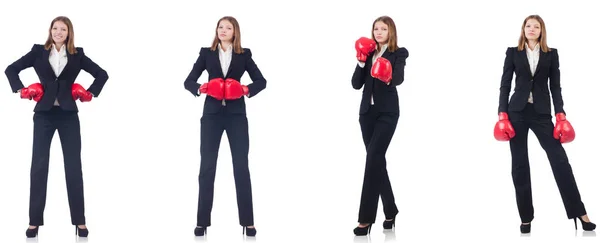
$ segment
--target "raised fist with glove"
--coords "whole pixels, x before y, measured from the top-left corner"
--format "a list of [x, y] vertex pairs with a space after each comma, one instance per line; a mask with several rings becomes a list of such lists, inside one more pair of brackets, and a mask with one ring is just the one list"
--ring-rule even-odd
[[41, 99], [44, 93], [43, 87], [41, 83], [34, 83], [25, 88], [20, 89], [20, 97], [23, 99], [27, 99], [31, 100], [32, 99], [38, 103]]
[[572, 142], [575, 138], [575, 133], [574, 129], [570, 123], [566, 118], [566, 115], [563, 113], [557, 113], [556, 116], [556, 124], [554, 130], [553, 135], [555, 139], [560, 140], [561, 143], [567, 143]]
[[214, 78], [209, 81], [209, 82], [202, 84], [200, 88], [199, 89], [200, 93], [205, 94], [214, 98], [218, 100], [223, 100], [224, 96], [225, 82], [222, 78]]
[[225, 99], [228, 100], [233, 100], [241, 98], [243, 95], [247, 95], [249, 94], [249, 90], [247, 86], [242, 84], [238, 81], [234, 79], [230, 78], [229, 78], [225, 80]]
[[500, 112], [499, 115], [499, 120], [496, 124], [494, 130], [494, 136], [496, 140], [501, 141], [508, 141], [514, 137], [515, 135], [515, 131], [511, 123], [508, 118], [508, 116], [506, 112]]
[[369, 38], [365, 37], [360, 37], [355, 43], [355, 47], [357, 54], [357, 58], [359, 62], [366, 62], [368, 55], [375, 51], [376, 47], [376, 42], [373, 40]]
[[88, 102], [92, 100], [93, 94], [86, 90], [84, 87], [77, 83], [74, 83], [72, 86], [72, 96], [74, 100], [80, 99], [79, 100], [82, 102]]
[[380, 80], [387, 84], [389, 84], [392, 78], [392, 74], [393, 72], [391, 64], [388, 60], [382, 57], [380, 57], [376, 59], [376, 60], [373, 64], [371, 70], [371, 76]]

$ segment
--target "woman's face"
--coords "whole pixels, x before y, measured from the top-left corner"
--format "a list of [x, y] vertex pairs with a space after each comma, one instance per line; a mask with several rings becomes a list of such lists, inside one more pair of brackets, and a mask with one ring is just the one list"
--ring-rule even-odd
[[68, 28], [66, 24], [64, 22], [60, 21], [56, 21], [53, 25], [51, 31], [52, 38], [55, 44], [63, 44], [65, 41], [68, 35]]
[[219, 24], [217, 29], [218, 37], [221, 42], [231, 42], [233, 38], [234, 32], [234, 28], [230, 21], [226, 20], [222, 20]]
[[533, 18], [528, 20], [527, 21], [524, 27], [524, 32], [527, 39], [535, 41], [539, 40], [539, 39], [541, 32], [541, 26], [540, 22]]
[[379, 21], [375, 23], [373, 31], [373, 35], [375, 36], [375, 40], [380, 44], [386, 44], [388, 40], [389, 36], [388, 35], [388, 26], [384, 23], [380, 21]]

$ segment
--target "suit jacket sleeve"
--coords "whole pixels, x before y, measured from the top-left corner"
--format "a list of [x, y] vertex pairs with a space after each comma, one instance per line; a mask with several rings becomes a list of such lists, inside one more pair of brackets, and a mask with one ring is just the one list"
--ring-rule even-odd
[[83, 70], [87, 72], [94, 77], [94, 81], [87, 90], [91, 93], [96, 97], [98, 97], [102, 90], [106, 82], [109, 78], [107, 72], [98, 65], [88, 57], [85, 54], [83, 48], [79, 48], [78, 52], [80, 52], [82, 56], [80, 65]]
[[198, 93], [201, 85], [197, 83], [197, 81], [206, 68], [206, 66], [205, 57], [207, 48], [201, 48], [199, 55], [191, 71], [184, 82], [184, 85], [185, 89], [192, 93], [192, 94], [196, 96], [200, 96]]
[[260, 70], [252, 58], [252, 54], [250, 49], [245, 49], [246, 55], [248, 56], [246, 60], [245, 68], [249, 75], [252, 81], [252, 83], [248, 85], [247, 85], [249, 93], [248, 98], [252, 97], [259, 93], [261, 91], [266, 88], [266, 80], [263, 76]]
[[560, 80], [559, 57], [557, 49], [551, 49], [551, 61], [549, 81], [550, 90], [552, 94], [552, 98], [554, 106], [555, 113], [565, 113], [563, 106], [562, 90], [561, 89]]
[[508, 112], [508, 103], [511, 86], [513, 76], [514, 72], [514, 65], [513, 61], [514, 53], [514, 48], [507, 48], [505, 60], [504, 62], [503, 73], [501, 80], [500, 90], [499, 103], [498, 113], [503, 112]]
[[390, 83], [390, 86], [395, 85], [393, 86], [397, 86], [403, 83], [404, 79], [404, 71], [406, 63], [406, 59], [408, 58], [409, 54], [406, 48], [399, 48], [399, 49], [395, 51], [396, 60], [395, 61], [393, 68], [392, 79]]
[[6, 68], [5, 73], [8, 79], [13, 93], [17, 93], [18, 89], [19, 90], [25, 87], [24, 86], [19, 76], [20, 72], [25, 69], [33, 66], [35, 59], [37, 55], [37, 51], [39, 50], [40, 46], [34, 44], [30, 51], [25, 55], [11, 64]]
[[361, 89], [365, 82], [365, 69], [363, 64], [363, 67], [357, 63], [351, 80], [352, 86], [355, 90]]

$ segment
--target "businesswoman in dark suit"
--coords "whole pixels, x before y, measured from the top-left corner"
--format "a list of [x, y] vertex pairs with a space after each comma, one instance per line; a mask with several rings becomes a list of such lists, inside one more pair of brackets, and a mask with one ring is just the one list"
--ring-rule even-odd
[[[26, 235], [31, 238], [37, 236], [39, 227], [44, 224], [43, 213], [45, 205], [51, 141], [57, 129], [60, 139], [63, 153], [68, 196], [72, 224], [76, 226], [76, 234], [83, 237], [87, 237], [88, 231], [84, 214], [84, 197], [81, 162], [81, 147], [80, 126], [76, 101], [86, 102], [99, 95], [108, 77], [107, 73], [83, 53], [83, 49], [74, 46], [74, 35], [72, 22], [67, 17], [59, 16], [52, 21], [49, 30], [48, 37], [44, 45], [35, 44], [29, 52], [7, 67], [5, 72], [13, 92], [20, 93], [21, 98], [28, 99], [36, 101], [33, 120], [34, 125], [29, 210], [30, 220]], [[39, 77], [40, 82], [25, 87], [19, 77], [19, 72], [32, 66]], [[96, 79], [86, 91], [81, 85], [74, 82], [81, 69], [89, 73]]]
[[[195, 236], [202, 236], [211, 224], [211, 211], [213, 203], [214, 183], [218, 153], [223, 131], [226, 131], [231, 150], [238, 206], [239, 222], [248, 236], [255, 236], [256, 232], [254, 224], [251, 183], [248, 165], [249, 141], [248, 123], [246, 115], [245, 100], [244, 96], [251, 98], [266, 88], [266, 81], [261, 72], [253, 60], [250, 49], [242, 48], [240, 27], [236, 19], [227, 15], [219, 20], [216, 27], [214, 40], [211, 47], [201, 48], [199, 55], [184, 83], [184, 87], [195, 96], [206, 95], [201, 123], [201, 144], [200, 148], [201, 160], [199, 179], [199, 196]], [[205, 69], [208, 73], [208, 82], [201, 85], [196, 82]], [[248, 85], [242, 85], [239, 81], [247, 70], [252, 82]]]
[[366, 149], [366, 163], [360, 203], [360, 207], [358, 221], [360, 225], [353, 230], [356, 235], [365, 235], [369, 233], [372, 225], [375, 221], [379, 196], [381, 196], [386, 218], [383, 224], [384, 228], [391, 229], [395, 222], [395, 218], [398, 212], [387, 171], [385, 155], [394, 133], [399, 117], [399, 104], [397, 86], [403, 83], [405, 63], [409, 55], [407, 49], [397, 46], [397, 35], [394, 21], [389, 16], [382, 16], [373, 21], [371, 39], [364, 37], [359, 38], [355, 44], [358, 62], [351, 80], [354, 89], [363, 89], [359, 117], [363, 139]]
[[[561, 143], [571, 142], [575, 137], [575, 133], [565, 114], [560, 83], [559, 57], [557, 49], [548, 47], [544, 21], [538, 15], [531, 15], [524, 20], [518, 46], [507, 49], [500, 89], [499, 109], [499, 120], [496, 124], [494, 131], [495, 138], [500, 141], [509, 141], [512, 159], [512, 176], [515, 189], [519, 214], [522, 222], [520, 227], [521, 233], [529, 233], [531, 228], [531, 222], [534, 218], [527, 142], [529, 128], [533, 131], [547, 155], [569, 219], [573, 218], [577, 229], [577, 217], [581, 222], [584, 230], [595, 230], [595, 224], [591, 223], [588, 217], [583, 203], [566, 153]], [[552, 121], [550, 95], [552, 97], [556, 119], [556, 126]], [[514, 94], [509, 98], [513, 73], [516, 74]]]

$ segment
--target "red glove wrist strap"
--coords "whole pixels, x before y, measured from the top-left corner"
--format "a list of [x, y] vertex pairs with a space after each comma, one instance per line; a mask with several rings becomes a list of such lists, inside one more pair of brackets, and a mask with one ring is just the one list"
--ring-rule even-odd
[[242, 85], [243, 95], [248, 95], [249, 94], [249, 90], [247, 86], [246, 85]]

